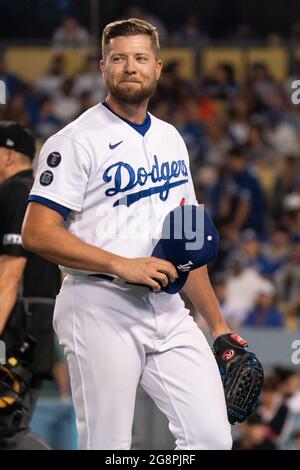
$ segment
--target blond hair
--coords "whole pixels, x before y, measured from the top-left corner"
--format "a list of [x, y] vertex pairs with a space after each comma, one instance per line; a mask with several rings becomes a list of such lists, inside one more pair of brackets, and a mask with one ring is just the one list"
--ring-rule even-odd
[[139, 19], [133, 18], [129, 18], [131, 19], [117, 21], [110, 23], [104, 28], [102, 36], [102, 57], [104, 57], [105, 47], [109, 44], [110, 40], [116, 37], [122, 36], [146, 35], [150, 37], [152, 46], [156, 56], [158, 56], [160, 48], [158, 34], [155, 27], [151, 24], [145, 21]]

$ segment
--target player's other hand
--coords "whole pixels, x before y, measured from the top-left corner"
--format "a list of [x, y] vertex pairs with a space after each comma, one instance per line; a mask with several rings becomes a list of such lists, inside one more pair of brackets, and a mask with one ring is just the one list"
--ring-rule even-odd
[[145, 258], [119, 258], [118, 260], [114, 260], [112, 266], [111, 273], [114, 274], [128, 282], [135, 283], [144, 284], [156, 290], [160, 290], [162, 285], [164, 288], [170, 282], [174, 282], [178, 275], [176, 269], [172, 263], [155, 257], [149, 257]]

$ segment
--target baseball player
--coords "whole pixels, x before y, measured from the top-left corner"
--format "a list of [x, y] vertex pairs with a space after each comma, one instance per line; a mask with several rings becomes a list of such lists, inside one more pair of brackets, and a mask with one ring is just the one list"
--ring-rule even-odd
[[[56, 300], [54, 326], [67, 357], [81, 449], [130, 449], [136, 391], [139, 383], [168, 418], [170, 430], [176, 438], [177, 449], [230, 449], [232, 443], [221, 379], [215, 359], [205, 337], [189, 314], [179, 294], [169, 294], [162, 289], [177, 279], [178, 274], [173, 264], [168, 261], [151, 256], [157, 236], [157, 229], [170, 211], [181, 204], [197, 205], [189, 168], [188, 154], [184, 142], [174, 127], [147, 112], [148, 101], [153, 94], [162, 69], [157, 32], [151, 24], [136, 19], [108, 23], [103, 32], [101, 69], [108, 91], [107, 101], [96, 105], [49, 139], [43, 147], [23, 229], [23, 243], [25, 247], [57, 263], [68, 275]], [[229, 331], [221, 313], [208, 277], [206, 265], [190, 273], [183, 290], [208, 322], [213, 339]]]

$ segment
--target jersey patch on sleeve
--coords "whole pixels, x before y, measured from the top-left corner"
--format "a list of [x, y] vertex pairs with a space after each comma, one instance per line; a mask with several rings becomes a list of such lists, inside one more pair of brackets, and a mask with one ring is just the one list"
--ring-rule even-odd
[[61, 162], [61, 160], [62, 158], [60, 153], [56, 151], [50, 153], [47, 158], [47, 164], [52, 168], [58, 167]]
[[47, 170], [42, 173], [40, 177], [40, 184], [43, 186], [47, 186], [51, 184], [54, 178], [53, 173], [51, 171]]

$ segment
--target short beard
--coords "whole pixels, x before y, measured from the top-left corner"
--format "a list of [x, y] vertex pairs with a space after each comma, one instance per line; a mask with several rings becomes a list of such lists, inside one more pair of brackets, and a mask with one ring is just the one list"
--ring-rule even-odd
[[122, 103], [130, 105], [138, 105], [147, 100], [151, 98], [155, 92], [157, 84], [154, 80], [148, 87], [141, 88], [138, 90], [133, 90], [122, 88], [117, 85], [114, 85], [110, 83], [106, 83], [107, 89], [111, 96], [116, 100]]

